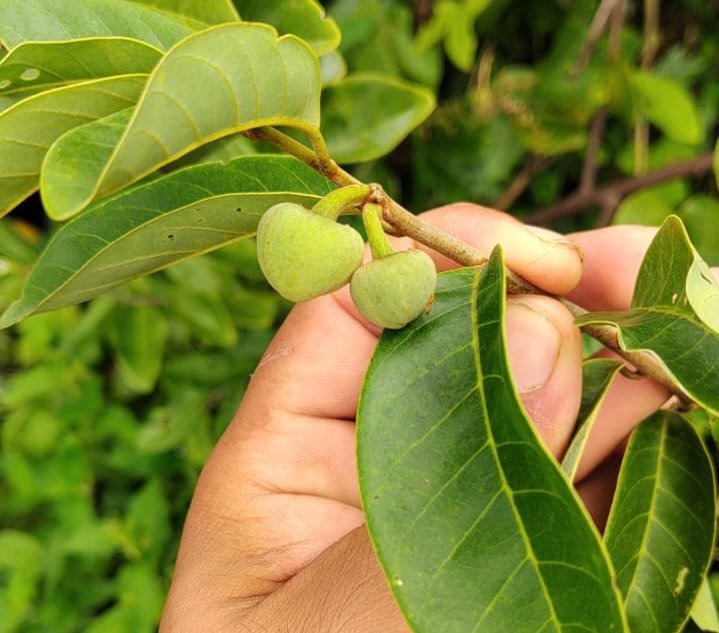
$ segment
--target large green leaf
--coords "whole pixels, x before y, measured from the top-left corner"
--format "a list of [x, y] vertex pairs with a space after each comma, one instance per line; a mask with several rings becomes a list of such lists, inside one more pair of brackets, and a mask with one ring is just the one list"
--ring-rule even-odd
[[338, 47], [340, 40], [340, 31], [332, 19], [325, 17], [325, 9], [315, 0], [274, 0], [270, 3], [266, 0], [234, 0], [235, 5], [239, 11], [243, 20], [268, 23], [274, 26], [280, 34], [294, 34], [308, 42], [318, 56], [323, 55]]
[[[258, 126], [282, 125], [315, 131], [319, 125], [320, 71], [318, 61], [307, 45], [293, 36], [278, 37], [270, 26], [255, 24], [233, 23], [214, 27], [188, 37], [171, 50], [155, 69], [132, 117], [95, 187], [103, 195], [125, 186], [198, 147], [215, 139]], [[76, 201], [81, 207], [86, 201]]]
[[133, 113], [135, 108], [127, 108], [107, 116], [73, 128], [58, 138], [48, 151], [43, 162], [40, 180], [40, 189], [44, 208], [49, 217], [56, 220], [65, 220], [80, 211], [84, 205], [92, 197], [95, 183], [100, 176], [117, 143], [122, 136]]
[[384, 333], [368, 371], [358, 410], [358, 455], [362, 496], [369, 530], [378, 555], [400, 607], [416, 633], [591, 631], [625, 631], [623, 620], [608, 561], [598, 535], [579, 500], [530, 424], [513, 387], [506, 356], [503, 327], [505, 287], [502, 256], [497, 248], [485, 268], [464, 269], [440, 275], [433, 311], [403, 330]]
[[624, 457], [617, 488], [605, 535], [606, 544], [615, 566], [617, 583], [625, 598], [625, 608], [632, 633], [672, 633], [680, 630], [687, 618], [713, 553], [715, 530], [715, 484], [712, 461], [696, 432], [688, 421], [671, 412], [661, 412], [641, 424], [632, 434]]
[[643, 71], [637, 71], [630, 76], [630, 82], [635, 94], [636, 102], [639, 112], [671, 138], [679, 142], [691, 144], [699, 144], [703, 139], [702, 126], [697, 109], [688, 91], [679, 83], [671, 79]]
[[210, 25], [240, 20], [231, 0], [131, 0], [135, 2], [152, 7], [176, 16], [183, 16]]
[[282, 201], [293, 201], [311, 206], [334, 187], [308, 166], [291, 157], [268, 155], [242, 157], [225, 164], [215, 163], [192, 166], [142, 185], [98, 203], [60, 229], [48, 245], [28, 278], [22, 297], [8, 308], [0, 320], [0, 327], [6, 327], [31, 314], [84, 301], [122, 282], [155, 271], [192, 256], [206, 252], [254, 234], [261, 214], [272, 205]]
[[9, 49], [25, 41], [52, 41], [101, 36], [118, 36], [141, 40], [164, 50], [191, 32], [189, 27], [155, 10], [121, 0], [0, 0], [0, 38]]
[[140, 93], [147, 75], [126, 75], [82, 82], [43, 92], [23, 100], [0, 113], [0, 215], [6, 213], [38, 188], [41, 165], [49, 146], [66, 131], [76, 126], [128, 107], [133, 104]]
[[675, 216], [669, 216], [650, 246], [640, 269], [630, 310], [625, 312], [601, 312], [588, 314], [578, 319], [579, 324], [609, 324], [617, 327], [619, 344], [627, 351], [647, 350], [657, 355], [678, 386], [693, 399], [714, 413], [719, 411], [719, 321], [719, 290], [708, 267], [693, 247], [680, 220]]
[[322, 130], [333, 158], [342, 163], [355, 163], [369, 161], [389, 153], [415, 128], [429, 116], [435, 107], [434, 95], [424, 88], [399, 80], [372, 74], [355, 74], [326, 87], [322, 96]]
[[594, 358], [583, 363], [582, 382], [582, 396], [577, 425], [571, 442], [562, 460], [562, 469], [569, 481], [573, 481], [591, 430], [610, 386], [622, 364], [612, 359]]
[[13, 49], [0, 63], [0, 94], [4, 95], [20, 93], [24, 96], [41, 88], [45, 90], [77, 81], [131, 74], [149, 73], [162, 56], [162, 51], [141, 41], [118, 37], [98, 37], [85, 39], [50, 42], [25, 42]]

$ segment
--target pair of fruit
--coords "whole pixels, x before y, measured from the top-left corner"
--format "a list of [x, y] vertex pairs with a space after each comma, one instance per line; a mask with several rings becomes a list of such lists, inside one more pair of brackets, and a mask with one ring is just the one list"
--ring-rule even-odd
[[313, 211], [293, 203], [281, 203], [266, 211], [258, 226], [257, 238], [258, 258], [262, 270], [270, 284], [284, 297], [295, 302], [308, 300], [336, 290], [349, 281], [353, 300], [362, 314], [372, 322], [384, 328], [399, 329], [419, 316], [431, 304], [436, 280], [435, 267], [430, 257], [418, 249], [394, 252], [382, 231], [377, 205], [364, 205], [363, 216], [374, 259], [363, 265], [364, 243], [359, 233], [352, 227], [335, 222], [342, 209], [327, 209], [319, 204]]

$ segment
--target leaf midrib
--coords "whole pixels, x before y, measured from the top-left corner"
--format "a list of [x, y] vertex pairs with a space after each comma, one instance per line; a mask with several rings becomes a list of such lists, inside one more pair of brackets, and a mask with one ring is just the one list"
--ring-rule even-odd
[[478, 333], [479, 329], [477, 310], [477, 299], [479, 291], [479, 283], [486, 269], [475, 271], [472, 286], [472, 300], [470, 305], [472, 322], [472, 349], [475, 362], [477, 389], [487, 435], [487, 443], [494, 457], [503, 490], [513, 514], [525, 547], [527, 559], [532, 565], [538, 578], [555, 630], [561, 631], [561, 625], [539, 566], [539, 561], [534, 550], [515, 502], [513, 492], [507, 480], [503, 465], [498, 453], [494, 436], [490, 425], [483, 380], [481, 372], [481, 364]]

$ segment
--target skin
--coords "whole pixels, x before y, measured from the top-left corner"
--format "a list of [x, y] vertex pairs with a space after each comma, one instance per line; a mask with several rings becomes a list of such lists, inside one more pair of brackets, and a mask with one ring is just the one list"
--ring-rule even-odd
[[[410, 632], [392, 599], [369, 542], [360, 505], [355, 457], [354, 418], [362, 380], [380, 331], [360, 317], [346, 289], [296, 306], [280, 329], [255, 372], [239, 410], [205, 466], [188, 513], [174, 575], [160, 627], [161, 633], [208, 632], [406, 633]], [[627, 309], [639, 265], [655, 231], [650, 229], [622, 226], [575, 234], [569, 240], [542, 231], [539, 236], [506, 214], [461, 203], [424, 213], [422, 219], [487, 252], [501, 241], [509, 268], [548, 293], [566, 295], [574, 302], [593, 310]], [[510, 300], [506, 327], [510, 362], [523, 402], [545, 443], [557, 457], [565, 450], [577, 414], [581, 389], [581, 340], [570, 314], [555, 298], [528, 296]], [[633, 427], [667, 400], [666, 390], [650, 381], [619, 378], [611, 389], [592, 432], [577, 476], [577, 488], [600, 528], [606, 518], [624, 440]], [[430, 252], [440, 271], [454, 266], [448, 259]], [[407, 239], [393, 241], [396, 247], [407, 248], [414, 245]]]

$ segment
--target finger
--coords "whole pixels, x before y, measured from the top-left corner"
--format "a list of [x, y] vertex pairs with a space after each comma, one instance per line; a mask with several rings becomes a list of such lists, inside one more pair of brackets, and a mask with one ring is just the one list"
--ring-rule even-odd
[[615, 450], [595, 469], [581, 482], [577, 484], [577, 491], [598, 528], [602, 531], [606, 524], [617, 482], [622, 459], [622, 451]]
[[619, 225], [601, 229], [572, 234], [568, 237], [580, 247], [584, 255], [583, 268], [581, 279], [575, 289], [568, 294], [568, 299], [589, 310], [625, 310], [629, 308], [638, 272], [645, 253], [656, 233], [656, 229], [652, 227]]
[[510, 298], [507, 305], [506, 322], [508, 357], [513, 378], [521, 399], [540, 436], [553, 454], [558, 457], [564, 450], [574, 427], [581, 397], [581, 371], [582, 355], [580, 334], [573, 322], [573, 317], [561, 303], [548, 297], [527, 295], [520, 298]]
[[[484, 207], [466, 203], [460, 203], [439, 208], [419, 215], [423, 221], [473, 246], [488, 255], [497, 244], [502, 244], [507, 267], [514, 272], [539, 288], [551, 294], [566, 294], [579, 282], [582, 269], [581, 252], [574, 243], [555, 233], [542, 229], [527, 226], [507, 214]], [[458, 265], [444, 256], [428, 251], [433, 256], [439, 270], [454, 268]]]

